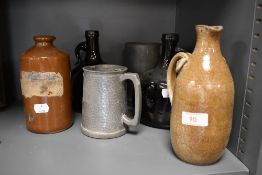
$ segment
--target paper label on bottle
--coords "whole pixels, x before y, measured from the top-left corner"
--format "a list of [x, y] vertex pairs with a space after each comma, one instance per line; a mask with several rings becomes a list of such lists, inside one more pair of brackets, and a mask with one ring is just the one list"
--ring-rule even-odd
[[47, 103], [43, 103], [45, 104], [34, 104], [34, 111], [37, 113], [48, 113], [49, 109], [49, 107]]
[[26, 98], [31, 98], [32, 96], [47, 97], [51, 97], [62, 96], [63, 94], [63, 78], [59, 72], [58, 73], [54, 72], [37, 72], [33, 71], [31, 72], [21, 71], [20, 76], [22, 95]]
[[201, 126], [203, 127], [208, 126], [208, 114], [206, 113], [196, 113], [186, 112], [182, 112], [182, 124], [186, 125], [197, 126]]
[[164, 98], [168, 98], [169, 96], [168, 89], [162, 89], [162, 97]]

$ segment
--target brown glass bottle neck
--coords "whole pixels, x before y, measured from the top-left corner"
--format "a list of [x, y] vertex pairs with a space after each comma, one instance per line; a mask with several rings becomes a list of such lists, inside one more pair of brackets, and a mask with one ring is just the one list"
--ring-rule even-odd
[[176, 52], [177, 40], [173, 39], [175, 40], [163, 40], [162, 43], [162, 52], [161, 56], [160, 67], [164, 69], [167, 69], [170, 61], [175, 54]]
[[87, 37], [86, 40], [86, 45], [87, 55], [84, 60], [83, 64], [86, 65], [90, 65], [101, 64], [103, 62], [100, 55], [99, 47], [98, 36], [94, 36], [90, 37]]
[[87, 41], [87, 49], [91, 52], [99, 52], [99, 48], [98, 37], [88, 37], [86, 43]]

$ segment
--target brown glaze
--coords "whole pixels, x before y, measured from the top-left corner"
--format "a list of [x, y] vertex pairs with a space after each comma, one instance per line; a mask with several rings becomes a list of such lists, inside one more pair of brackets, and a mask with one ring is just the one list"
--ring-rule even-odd
[[[185, 53], [179, 53], [175, 55], [170, 64], [168, 70], [167, 80], [169, 92], [172, 101], [171, 124], [171, 131], [170, 129], [172, 147], [177, 156], [181, 159], [192, 164], [204, 165], [216, 162], [221, 156], [228, 142], [231, 129], [234, 94], [234, 86], [232, 76], [224, 58], [221, 53], [220, 46], [220, 34], [223, 28], [222, 26], [214, 26], [196, 25], [197, 41], [193, 54]], [[176, 77], [175, 69], [177, 61], [181, 59], [188, 59], [186, 63], [181, 70], [177, 78]], [[208, 122], [207, 126], [202, 126], [199, 122], [203, 124], [204, 116], [202, 115], [208, 115]], [[198, 117], [193, 116], [192, 113], [197, 113]], [[184, 123], [187, 118], [189, 123]], [[186, 114], [181, 112], [191, 112]]]
[[[53, 133], [61, 131], [71, 126], [72, 122], [71, 100], [70, 85], [70, 60], [68, 55], [56, 49], [52, 43], [56, 38], [53, 36], [34, 36], [35, 44], [34, 46], [21, 55], [20, 60], [20, 76], [24, 107], [25, 118], [27, 127], [30, 131], [38, 133]], [[40, 106], [36, 104], [44, 104], [44, 108]], [[45, 109], [48, 104], [49, 110]]]

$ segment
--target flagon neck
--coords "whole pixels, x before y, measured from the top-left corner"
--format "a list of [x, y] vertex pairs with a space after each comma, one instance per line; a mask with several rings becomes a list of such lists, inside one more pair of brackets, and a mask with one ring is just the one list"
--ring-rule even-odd
[[196, 28], [196, 35], [197, 39], [195, 48], [193, 53], [197, 52], [206, 53], [221, 53], [220, 44], [220, 35], [223, 28], [222, 26], [214, 26], [200, 25], [196, 25], [195, 30]]
[[99, 32], [96, 30], [89, 30], [85, 31], [86, 40], [87, 44], [87, 48], [89, 51], [91, 55], [92, 53], [90, 52], [99, 52], [98, 47], [99, 49], [99, 45], [98, 40]]
[[99, 52], [99, 42], [98, 44], [99, 40], [98, 42], [98, 37], [88, 37], [86, 41], [87, 43], [87, 47], [88, 45], [87, 49], [91, 52]]
[[102, 60], [100, 56], [99, 45], [99, 39], [98, 41], [99, 32], [97, 31], [91, 30], [89, 30], [85, 32], [86, 38], [86, 43], [87, 55], [86, 59], [87, 58], [86, 62], [88, 63], [91, 59], [92, 61], [93, 62], [98, 62], [95, 64], [102, 63]]

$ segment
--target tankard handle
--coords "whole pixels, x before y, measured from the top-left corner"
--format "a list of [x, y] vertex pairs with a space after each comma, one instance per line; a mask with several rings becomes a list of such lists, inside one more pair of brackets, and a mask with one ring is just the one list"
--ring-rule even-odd
[[187, 62], [191, 55], [190, 53], [184, 52], [180, 52], [175, 55], [174, 56], [171, 61], [168, 67], [167, 76], [167, 86], [169, 94], [169, 96], [171, 104], [172, 104], [173, 97], [175, 84], [177, 75], [183, 67]]
[[123, 115], [122, 118], [123, 123], [125, 123], [127, 125], [133, 126], [137, 126], [139, 124], [141, 115], [142, 103], [141, 87], [140, 78], [139, 80], [139, 75], [136, 73], [125, 73], [120, 77], [121, 81], [130, 80], [132, 81], [134, 86], [135, 92], [135, 117], [134, 115], [133, 119], [127, 116], [128, 115]]
[[86, 51], [86, 46], [87, 48], [86, 43], [85, 41], [80, 43], [76, 46], [75, 50], [75, 54], [77, 61], [76, 65], [77, 63], [78, 65], [81, 61], [80, 52], [82, 49], [82, 51]]

